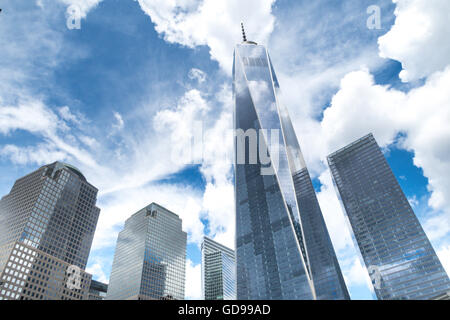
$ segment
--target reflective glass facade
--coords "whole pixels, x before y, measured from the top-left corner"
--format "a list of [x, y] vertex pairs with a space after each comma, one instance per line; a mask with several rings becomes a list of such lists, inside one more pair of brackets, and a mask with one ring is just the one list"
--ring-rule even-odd
[[303, 168], [294, 174], [294, 184], [302, 222], [312, 276], [317, 298], [319, 300], [346, 300], [350, 299], [332, 243], [312, 184], [307, 168]]
[[235, 102], [234, 117], [234, 126], [237, 137], [235, 141], [235, 176], [236, 232], [237, 293], [237, 299], [316, 299], [316, 292], [319, 299], [348, 299], [348, 293], [325, 225], [287, 109], [279, 101], [279, 85], [266, 48], [248, 41], [235, 47], [233, 70], [233, 89]]
[[107, 300], [127, 300], [178, 299], [184, 299], [186, 248], [187, 234], [182, 231], [182, 220], [174, 213], [156, 204], [153, 203], [139, 211], [126, 220], [124, 228], [119, 234], [115, 252], [107, 295]]
[[427, 237], [372, 134], [370, 134], [328, 156], [328, 162], [332, 173], [333, 179], [353, 232], [353, 237], [361, 252], [361, 256], [371, 277], [376, 296], [380, 299], [429, 299], [450, 290], [450, 281]]
[[202, 289], [204, 300], [236, 300], [236, 275], [235, 252], [207, 237], [205, 237], [202, 246]]
[[[0, 299], [31, 299], [35, 300], [86, 299], [91, 276], [84, 272], [91, 246], [100, 210], [96, 205], [97, 189], [89, 183], [78, 169], [61, 162], [56, 162], [45, 166], [17, 180], [9, 194], [0, 199], [0, 281], [4, 283], [0, 287]], [[82, 281], [80, 289], [67, 289], [68, 269], [72, 265], [81, 269]]]

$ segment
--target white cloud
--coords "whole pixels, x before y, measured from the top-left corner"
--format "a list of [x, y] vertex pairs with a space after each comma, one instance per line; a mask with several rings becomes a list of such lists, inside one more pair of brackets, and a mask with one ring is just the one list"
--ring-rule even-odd
[[440, 239], [446, 239], [446, 237], [450, 232], [450, 215], [448, 210], [447, 212], [438, 214], [430, 214], [431, 216], [427, 218], [423, 226], [424, 230], [431, 241], [436, 241]]
[[448, 244], [440, 247], [436, 252], [442, 264], [448, 275], [450, 275], [450, 244]]
[[92, 264], [86, 268], [86, 272], [87, 272], [93, 275], [93, 279], [104, 283], [108, 283], [109, 281], [100, 263], [95, 263], [93, 264]]
[[57, 110], [59, 114], [62, 119], [68, 121], [66, 122], [71, 122], [76, 125], [80, 125], [84, 120], [85, 119], [82, 119], [80, 115], [77, 115], [73, 113], [72, 112], [68, 106], [64, 106], [57, 109]]
[[374, 134], [378, 142], [382, 147], [392, 143], [398, 129], [398, 125], [405, 111], [405, 106], [406, 98], [404, 93], [396, 90], [391, 90], [386, 86], [375, 85], [372, 77], [367, 70], [362, 70], [349, 73], [341, 80], [340, 90], [336, 93], [332, 99], [331, 106], [324, 111], [324, 116], [321, 124], [323, 136], [327, 145], [327, 152], [334, 151], [370, 132]]
[[98, 143], [96, 139], [88, 136], [83, 135], [79, 135], [78, 139], [79, 138], [81, 142], [90, 147], [93, 147], [98, 146]]
[[28, 100], [23, 101], [16, 106], [3, 105], [0, 109], [0, 133], [7, 134], [16, 130], [26, 130], [33, 133], [40, 133], [49, 135], [57, 129], [59, 124], [61, 123], [56, 115], [41, 102], [37, 100], [26, 99]]
[[121, 114], [120, 113], [115, 111], [116, 112], [113, 112], [114, 117], [116, 121], [117, 122], [112, 124], [114, 125], [112, 125], [114, 129], [119, 130], [123, 129], [124, 125], [124, 121]]
[[[419, 205], [419, 201], [416, 196], [417, 195], [412, 196], [414, 197], [408, 198], [408, 201], [413, 208], [417, 207]], [[402, 179], [402, 177], [404, 178], [403, 176], [399, 177]]]
[[406, 82], [429, 76], [435, 72], [443, 70], [449, 64], [450, 48], [450, 43], [447, 38], [450, 33], [449, 15], [450, 9], [450, 2], [447, 0], [436, 0], [432, 1], [422, 0], [393, 0], [396, 5], [395, 13], [396, 17], [395, 23], [389, 32], [383, 36], [379, 38], [380, 56], [397, 60], [402, 63], [403, 70], [400, 74], [400, 78]]
[[234, 215], [235, 211], [234, 202], [234, 191], [232, 167], [233, 142], [232, 135], [232, 100], [231, 89], [228, 85], [224, 85], [218, 95], [218, 104], [221, 105], [221, 112], [216, 121], [208, 128], [204, 132], [203, 146], [205, 155], [200, 170], [204, 177], [206, 182], [205, 191], [203, 195], [203, 209], [205, 213], [205, 217], [209, 223], [209, 235], [215, 240], [231, 248], [234, 248], [235, 222]]
[[69, 156], [83, 164], [94, 169], [98, 168], [97, 163], [90, 154], [78, 146], [70, 138], [74, 138], [68, 134], [69, 128], [64, 120], [60, 118], [50, 109], [39, 100], [27, 98], [18, 101], [17, 105], [8, 105], [0, 106], [0, 133], [9, 134], [17, 130], [23, 130], [34, 134], [42, 138], [46, 141], [47, 145], [43, 150], [42, 145], [38, 148], [34, 147], [9, 147], [3, 151], [13, 159], [17, 160], [23, 164], [27, 159], [31, 162], [37, 163], [43, 159], [45, 150], [52, 152], [45, 158], [52, 158], [57, 155], [64, 155]]
[[186, 259], [186, 271], [185, 294], [185, 298], [188, 300], [197, 300], [202, 299], [201, 278], [201, 264], [194, 264], [190, 259]]
[[234, 248], [235, 221], [234, 216], [234, 185], [228, 181], [223, 183], [207, 183], [203, 198], [203, 207], [206, 212], [206, 216], [208, 220], [210, 229], [210, 234], [213, 235], [215, 240], [231, 248]]
[[[199, 149], [195, 148], [201, 145], [201, 133], [205, 124], [204, 120], [207, 113], [210, 109], [210, 107], [200, 91], [195, 89], [191, 89], [180, 99], [176, 108], [168, 109], [163, 109], [156, 114], [153, 120], [154, 127], [159, 133], [164, 134], [160, 137], [170, 144], [168, 153], [171, 157], [172, 162], [182, 165], [200, 163], [202, 156]], [[200, 141], [194, 141], [193, 138], [198, 138]]]
[[209, 45], [211, 58], [218, 61], [220, 65], [226, 73], [231, 74], [233, 46], [242, 39], [240, 25], [241, 21], [244, 21], [247, 33], [249, 39], [265, 43], [273, 29], [275, 19], [271, 12], [275, 0], [248, 0], [244, 2], [239, 0], [218, 1], [214, 0], [193, 1], [171, 0], [137, 0], [143, 11], [151, 17], [157, 32], [163, 34], [165, 40], [172, 43], [177, 43], [191, 47], [203, 45]]
[[202, 83], [206, 81], [206, 73], [201, 70], [196, 68], [193, 68], [189, 71], [188, 76], [191, 80], [195, 80], [199, 82], [197, 83]]
[[42, 144], [35, 147], [26, 147], [20, 148], [15, 145], [6, 145], [0, 149], [0, 156], [8, 158], [11, 162], [22, 165], [33, 163], [40, 165], [51, 163], [55, 161], [62, 161], [67, 160], [68, 156], [65, 152], [55, 149], [53, 149], [49, 146], [45, 144]]
[[[200, 91], [194, 89], [187, 92], [180, 100], [176, 108], [172, 109], [165, 109], [158, 112], [154, 119], [154, 124], [158, 130], [165, 133], [170, 132], [169, 137], [171, 148], [180, 149], [190, 149], [193, 130], [199, 126], [203, 126], [203, 137], [201, 144], [203, 157], [194, 157], [189, 159], [201, 162], [200, 171], [205, 179], [206, 183], [201, 205], [196, 211], [202, 211], [202, 217], [209, 221], [209, 235], [218, 239], [227, 246], [234, 247], [234, 189], [232, 183], [231, 161], [232, 147], [232, 140], [229, 134], [232, 127], [231, 107], [232, 101], [229, 86], [224, 86], [216, 97], [218, 101], [214, 102], [205, 98]], [[200, 243], [203, 233], [196, 233], [194, 242]], [[219, 108], [223, 111], [217, 119], [215, 115]], [[213, 111], [213, 104], [216, 110]]]
[[62, 3], [68, 6], [77, 6], [80, 10], [81, 18], [85, 18], [89, 11], [96, 7], [102, 0], [58, 0]]
[[370, 288], [372, 288], [371, 283], [370, 277], [368, 273], [366, 268], [362, 266], [361, 262], [358, 257], [354, 258], [353, 258], [351, 262], [350, 267], [347, 272], [343, 273], [346, 281], [347, 286], [358, 286], [365, 285]]

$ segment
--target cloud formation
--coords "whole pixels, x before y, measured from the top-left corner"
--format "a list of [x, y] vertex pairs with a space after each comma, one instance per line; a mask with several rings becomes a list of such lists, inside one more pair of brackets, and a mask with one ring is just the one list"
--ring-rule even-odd
[[240, 24], [243, 20], [253, 40], [265, 43], [273, 29], [275, 19], [271, 12], [275, 0], [249, 0], [244, 2], [239, 0], [218, 1], [214, 0], [191, 1], [175, 0], [171, 1], [161, 0], [134, 0], [138, 1], [143, 11], [150, 16], [157, 32], [163, 35], [164, 39], [171, 43], [176, 43], [190, 47], [206, 45], [210, 48], [211, 58], [217, 61], [221, 67], [227, 74], [231, 74], [233, 48], [237, 41], [242, 38]]
[[396, 17], [395, 23], [389, 32], [378, 39], [380, 56], [397, 60], [402, 63], [403, 69], [400, 74], [400, 78], [405, 82], [412, 81], [429, 76], [435, 72], [443, 70], [449, 64], [450, 48], [450, 43], [447, 38], [450, 33], [450, 2], [446, 0], [436, 0], [432, 1], [422, 0], [392, 0], [396, 5], [395, 13]]
[[[28, 162], [41, 164], [44, 158], [48, 160], [53, 159], [57, 161], [59, 156], [65, 155], [64, 158], [70, 158], [77, 161], [90, 168], [95, 169], [99, 167], [95, 160], [88, 152], [78, 145], [76, 138], [70, 134], [70, 130], [68, 124], [41, 101], [31, 98], [27, 98], [19, 101], [16, 105], [0, 105], [0, 133], [9, 134], [19, 130], [27, 131], [45, 140], [46, 144], [41, 144], [37, 147], [17, 147], [7, 146], [2, 149], [2, 153], [23, 164]], [[47, 151], [52, 152], [44, 157], [44, 155]], [[70, 109], [63, 109], [67, 112], [70, 113]]]

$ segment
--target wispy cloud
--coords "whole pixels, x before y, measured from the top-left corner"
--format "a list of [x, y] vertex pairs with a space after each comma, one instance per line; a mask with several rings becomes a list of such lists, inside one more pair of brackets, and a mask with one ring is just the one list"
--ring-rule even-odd
[[121, 114], [117, 112], [113, 112], [114, 117], [116, 121], [113, 125], [112, 125], [114, 129], [118, 130], [122, 130], [124, 126], [124, 121]]
[[189, 71], [188, 76], [191, 80], [195, 80], [199, 83], [202, 83], [206, 81], [206, 73], [201, 70], [196, 68], [193, 68]]

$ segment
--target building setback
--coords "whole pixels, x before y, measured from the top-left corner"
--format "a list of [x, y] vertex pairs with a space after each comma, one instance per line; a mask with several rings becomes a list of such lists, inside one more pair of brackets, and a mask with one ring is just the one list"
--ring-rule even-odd
[[155, 203], [151, 203], [126, 220], [123, 230], [119, 233], [112, 268], [106, 300], [143, 300], [184, 299], [185, 285], [185, 271], [187, 234], [182, 229], [182, 220], [174, 213]]
[[450, 281], [436, 254], [387, 162], [373, 135], [369, 134], [328, 156], [328, 161], [336, 188], [353, 233], [353, 238], [360, 250], [362, 259], [370, 275], [375, 292], [378, 299], [429, 299], [450, 290]]
[[56, 162], [45, 166], [17, 180], [9, 194], [0, 199], [0, 299], [31, 300], [83, 300], [88, 298], [88, 292], [92, 276], [84, 271], [88, 258], [100, 210], [96, 205], [97, 189], [89, 183], [80, 171], [71, 165], [60, 162]]
[[202, 292], [205, 300], [236, 300], [236, 274], [235, 253], [234, 251], [205, 236], [201, 246], [202, 252]]

